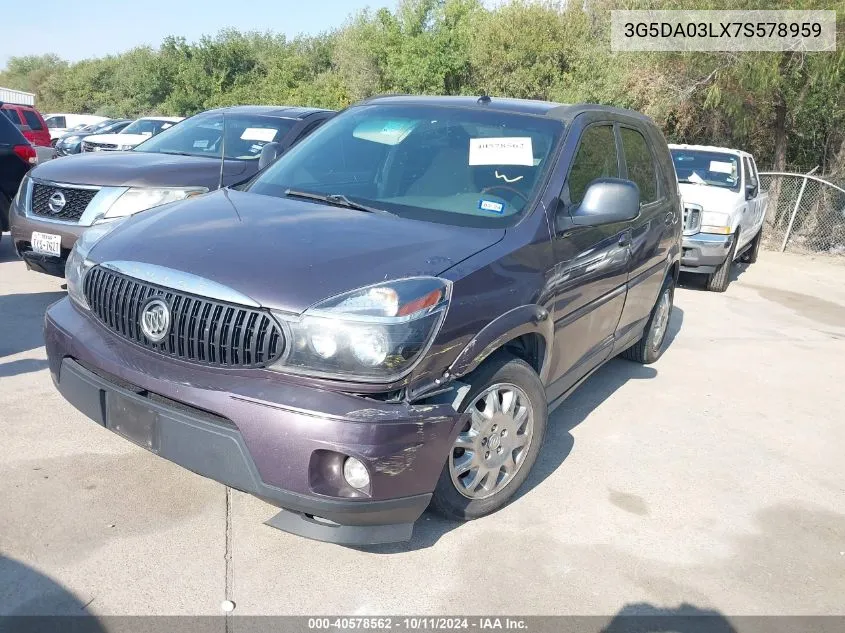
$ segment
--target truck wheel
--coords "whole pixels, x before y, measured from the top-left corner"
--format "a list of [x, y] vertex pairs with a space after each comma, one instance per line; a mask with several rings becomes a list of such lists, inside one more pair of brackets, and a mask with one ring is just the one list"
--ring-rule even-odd
[[724, 262], [717, 267], [715, 271], [708, 276], [706, 286], [708, 291], [719, 292], [724, 292], [727, 288], [730, 282], [730, 278], [732, 266], [739, 237], [739, 231], [736, 232], [730, 251]]
[[667, 279], [654, 306], [642, 336], [637, 343], [622, 352], [621, 356], [626, 359], [643, 364], [650, 364], [658, 360], [665, 349], [664, 345], [672, 312], [675, 286], [674, 276], [670, 274]]
[[432, 504], [434, 509], [449, 519], [463, 521], [475, 519], [494, 512], [506, 504], [526, 479], [537, 458], [544, 438], [548, 412], [545, 390], [537, 374], [528, 363], [506, 352], [498, 352], [487, 360], [468, 377], [471, 387], [460, 410], [469, 413], [469, 419], [459, 433], [449, 453], [433, 494]]
[[742, 263], [752, 264], [757, 261], [762, 239], [763, 228], [762, 226], [754, 238], [753, 238], [751, 246], [742, 254], [741, 259]]

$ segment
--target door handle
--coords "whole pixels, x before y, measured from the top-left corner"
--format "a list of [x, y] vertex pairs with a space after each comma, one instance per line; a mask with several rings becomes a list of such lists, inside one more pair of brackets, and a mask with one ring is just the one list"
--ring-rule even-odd
[[624, 231], [620, 234], [618, 242], [619, 246], [627, 246], [631, 244], [632, 240], [632, 232], [629, 228], [628, 230]]

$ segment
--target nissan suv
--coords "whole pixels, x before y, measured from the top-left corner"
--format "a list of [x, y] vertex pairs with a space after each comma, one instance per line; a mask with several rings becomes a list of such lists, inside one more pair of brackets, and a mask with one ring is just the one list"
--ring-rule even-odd
[[357, 545], [408, 540], [415, 521], [429, 505], [453, 520], [476, 519], [503, 507], [526, 480], [541, 450], [549, 413], [604, 362], [620, 354], [638, 363], [654, 363], [666, 348], [680, 255], [681, 209], [675, 173], [665, 140], [653, 122], [638, 113], [606, 107], [489, 98], [491, 97], [377, 97], [346, 109], [245, 184], [165, 205], [133, 217], [95, 225], [76, 243], [67, 264], [68, 297], [48, 308], [45, 335], [51, 375], [62, 395], [95, 422], [159, 456], [279, 506], [270, 526], [317, 539]]
[[247, 180], [292, 145], [306, 136], [331, 116], [334, 112], [320, 109], [277, 106], [237, 106], [200, 113], [153, 136], [131, 151], [93, 151], [46, 162], [31, 172], [14, 203], [10, 218], [11, 230], [16, 250], [31, 270], [64, 277], [67, 257], [76, 240], [89, 227], [174, 201], [200, 195], [208, 191]]

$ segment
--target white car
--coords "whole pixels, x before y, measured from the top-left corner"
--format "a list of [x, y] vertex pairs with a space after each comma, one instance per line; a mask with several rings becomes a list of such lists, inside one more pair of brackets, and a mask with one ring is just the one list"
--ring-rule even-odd
[[72, 129], [99, 123], [107, 119], [106, 117], [95, 115], [64, 113], [51, 113], [44, 116], [45, 122], [49, 130], [52, 144], [59, 138]]
[[185, 117], [161, 117], [154, 116], [139, 118], [117, 134], [88, 135], [82, 142], [81, 152], [102, 151], [117, 151], [130, 150], [153, 136], [183, 120]]
[[711, 146], [670, 144], [669, 148], [673, 159], [684, 207], [684, 223], [681, 270], [707, 275], [707, 289], [722, 293], [729, 285], [733, 261], [740, 260], [749, 263], [755, 262], [759, 251], [768, 196], [761, 188], [756, 164], [752, 155], [740, 150]]

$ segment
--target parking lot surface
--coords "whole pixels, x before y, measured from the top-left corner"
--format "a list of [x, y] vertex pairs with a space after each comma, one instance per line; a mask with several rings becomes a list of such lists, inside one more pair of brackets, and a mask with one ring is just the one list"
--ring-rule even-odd
[[238, 614], [612, 614], [636, 604], [671, 610], [682, 605], [729, 614], [845, 614], [845, 264], [763, 252], [758, 264], [740, 268], [726, 294], [707, 293], [691, 281], [677, 291], [670, 347], [657, 364], [646, 367], [615, 359], [589, 379], [551, 418], [546, 444], [533, 473], [515, 502], [493, 516], [461, 526], [424, 514], [410, 543], [363, 550], [310, 541], [262, 525], [275, 512], [271, 506], [163, 461], [88, 421], [57, 394], [48, 375], [41, 332], [44, 308], [64, 295], [61, 280], [25, 271], [4, 234], [0, 248], [0, 615], [57, 613], [130, 614], [220, 614], [221, 600], [233, 600]]

